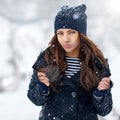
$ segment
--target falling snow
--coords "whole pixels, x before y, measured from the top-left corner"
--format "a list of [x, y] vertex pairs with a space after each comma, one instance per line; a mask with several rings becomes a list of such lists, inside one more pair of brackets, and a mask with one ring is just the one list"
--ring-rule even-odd
[[[41, 110], [41, 106], [39, 107], [32, 104], [28, 99], [26, 95], [29, 81], [31, 76], [32, 71], [31, 67], [36, 59], [40, 51], [44, 49], [47, 45], [53, 34], [53, 16], [56, 12], [63, 4], [67, 4], [71, 6], [77, 4], [77, 5], [83, 1], [87, 4], [88, 22], [88, 34], [98, 45], [104, 52], [106, 57], [108, 57], [112, 74], [111, 79], [113, 80], [114, 86], [112, 90], [113, 96], [113, 104], [114, 110], [107, 116], [103, 118], [106, 120], [119, 120], [120, 116], [120, 95], [118, 95], [118, 91], [120, 91], [119, 72], [119, 63], [120, 59], [119, 52], [120, 50], [119, 31], [120, 8], [118, 2], [113, 0], [105, 0], [107, 1], [102, 0], [98, 1], [94, 0], [91, 2], [90, 0], [82, 1], [77, 0], [72, 2], [71, 0], [49, 2], [37, 0], [31, 0], [28, 4], [27, 0], [18, 0], [17, 3], [13, 0], [5, 0], [0, 2], [0, 45], [0, 52], [1, 56], [0, 61], [0, 72], [1, 70], [0, 79], [0, 118], [3, 120], [36, 120], [38, 119], [39, 111]], [[77, 13], [73, 15], [73, 19], [78, 19], [81, 15]], [[73, 98], [76, 97], [76, 93], [72, 92], [71, 94]], [[55, 118], [54, 116], [53, 120], [60, 120], [60, 118]], [[69, 106], [71, 107], [67, 108], [72, 110], [73, 106]], [[101, 117], [100, 120], [104, 120]], [[51, 8], [49, 7], [51, 3]], [[68, 9], [67, 7], [63, 9]], [[61, 118], [63, 117], [61, 114]], [[47, 115], [50, 116], [50, 114]]]

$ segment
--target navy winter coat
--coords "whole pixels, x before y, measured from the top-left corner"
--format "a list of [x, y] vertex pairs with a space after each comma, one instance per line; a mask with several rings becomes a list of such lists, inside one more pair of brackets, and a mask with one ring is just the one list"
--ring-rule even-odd
[[[99, 91], [95, 90], [90, 92], [87, 91], [80, 85], [79, 80], [80, 73], [79, 72], [70, 78], [67, 78], [66, 75], [63, 75], [62, 79], [61, 77], [61, 83], [58, 87], [57, 85], [57, 91], [55, 92], [50, 88], [46, 86], [39, 81], [37, 77], [37, 72], [34, 68], [34, 71], [30, 82], [28, 91], [27, 95], [30, 100], [36, 105], [38, 106], [42, 106], [42, 109], [40, 113], [39, 120], [98, 120], [97, 114], [104, 116], [108, 114], [112, 109], [112, 99], [111, 92], [110, 90], [104, 91]], [[37, 60], [36, 65], [41, 64], [41, 63], [45, 64], [44, 58], [43, 55], [40, 55]], [[95, 97], [94, 97], [93, 93], [98, 93], [98, 96], [100, 95], [99, 93], [102, 93], [100, 99]], [[49, 94], [46, 93], [50, 92], [49, 93]]]

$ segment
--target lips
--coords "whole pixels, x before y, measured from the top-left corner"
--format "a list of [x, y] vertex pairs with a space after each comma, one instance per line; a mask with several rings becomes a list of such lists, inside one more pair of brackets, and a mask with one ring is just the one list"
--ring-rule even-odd
[[67, 44], [63, 46], [65, 47], [63, 48], [70, 48], [72, 46], [68, 44]]

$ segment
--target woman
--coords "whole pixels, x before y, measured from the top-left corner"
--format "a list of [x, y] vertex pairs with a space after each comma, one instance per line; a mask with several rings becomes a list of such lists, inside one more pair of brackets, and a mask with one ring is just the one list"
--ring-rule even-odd
[[111, 91], [112, 83], [110, 79], [110, 71], [107, 62], [102, 53], [100, 49], [87, 37], [86, 32], [87, 22], [87, 17], [85, 13], [86, 8], [87, 7], [83, 4], [76, 7], [70, 7], [66, 6], [62, 7], [61, 11], [58, 12], [55, 18], [54, 26], [55, 30], [55, 34], [50, 43], [49, 42], [49, 47], [44, 50], [44, 51], [40, 53], [37, 60], [33, 66], [33, 73], [32, 78], [30, 82], [29, 89], [27, 95], [30, 100], [37, 106], [42, 106], [42, 111], [41, 109], [39, 120], [98, 120], [97, 115], [105, 116], [105, 115], [109, 114], [112, 109], [112, 100]]

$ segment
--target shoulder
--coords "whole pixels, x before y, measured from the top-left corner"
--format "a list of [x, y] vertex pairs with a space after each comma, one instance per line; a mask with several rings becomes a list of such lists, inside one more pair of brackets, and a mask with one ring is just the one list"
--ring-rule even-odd
[[33, 65], [32, 68], [36, 70], [40, 69], [41, 68], [42, 68], [47, 65], [46, 61], [45, 60], [45, 52], [46, 50], [42, 51], [41, 51], [37, 58], [37, 59]]

